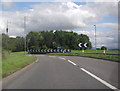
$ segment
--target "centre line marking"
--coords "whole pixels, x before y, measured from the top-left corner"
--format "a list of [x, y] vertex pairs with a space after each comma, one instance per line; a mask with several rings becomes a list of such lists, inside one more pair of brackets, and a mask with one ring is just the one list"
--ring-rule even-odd
[[47, 56], [45, 55], [36, 55], [39, 56]]
[[55, 56], [47, 56], [50, 57], [57, 57]]
[[107, 82], [96, 76], [83, 68], [80, 68], [80, 69], [88, 74], [102, 83], [108, 87], [115, 90], [116, 89], [118, 89], [114, 86], [113, 86]]
[[69, 60], [67, 61], [73, 64], [74, 65], [78, 65], [73, 62]]
[[59, 57], [57, 58], [61, 59], [66, 60], [65, 58]]

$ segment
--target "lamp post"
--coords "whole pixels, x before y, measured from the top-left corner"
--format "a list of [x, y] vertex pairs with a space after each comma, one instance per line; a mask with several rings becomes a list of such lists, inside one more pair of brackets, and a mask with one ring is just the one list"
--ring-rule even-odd
[[6, 34], [7, 34], [6, 39], [6, 44], [7, 52], [8, 54], [8, 21], [7, 19], [7, 23]]
[[24, 38], [25, 50], [25, 56], [26, 54], [26, 36], [25, 32], [26, 28], [26, 16], [24, 16]]
[[8, 23], [10, 23], [12, 22], [8, 22], [8, 21], [7, 19], [7, 24], [6, 33], [7, 37], [6, 35], [6, 44], [7, 54], [8, 52]]
[[96, 49], [96, 25], [94, 25], [95, 29], [95, 51]]

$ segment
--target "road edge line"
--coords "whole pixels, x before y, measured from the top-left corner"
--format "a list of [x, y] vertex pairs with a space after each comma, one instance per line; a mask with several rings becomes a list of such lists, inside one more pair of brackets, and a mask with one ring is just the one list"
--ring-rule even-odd
[[112, 89], [116, 90], [117, 89], [119, 91], [119, 89], [105, 81], [93, 74], [83, 68], [80, 68], [80, 69], [88, 74], [103, 84]]
[[67, 61], [74, 65], [78, 65], [73, 62], [69, 60]]

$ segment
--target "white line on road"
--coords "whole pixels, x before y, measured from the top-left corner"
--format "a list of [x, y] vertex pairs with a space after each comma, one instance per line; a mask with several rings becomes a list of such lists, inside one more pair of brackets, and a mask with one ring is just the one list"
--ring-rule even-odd
[[39, 60], [38, 59], [34, 62], [38, 62]]
[[50, 57], [54, 57], [55, 58], [57, 56], [48, 56]]
[[108, 87], [112, 89], [118, 89], [107, 82], [96, 76], [83, 68], [80, 68], [80, 69], [88, 74], [102, 83]]
[[77, 65], [75, 63], [69, 60], [67, 61], [71, 63], [74, 65]]
[[47, 56], [45, 55], [36, 55], [39, 56]]
[[57, 58], [61, 59], [66, 60], [65, 58], [59, 57]]

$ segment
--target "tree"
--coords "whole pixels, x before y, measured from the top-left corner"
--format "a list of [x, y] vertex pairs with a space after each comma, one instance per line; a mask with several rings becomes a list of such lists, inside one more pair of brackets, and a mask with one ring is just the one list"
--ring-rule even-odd
[[105, 50], [103, 49], [107, 50], [107, 47], [103, 46], [102, 45], [101, 50]]
[[[56, 30], [54, 33], [52, 29], [51, 31], [47, 31], [33, 32], [29, 32], [26, 36], [27, 48], [30, 49], [57, 49], [58, 46], [61, 46], [62, 49], [83, 49], [83, 48], [85, 49], [91, 49], [92, 47], [91, 43], [88, 36], [83, 34], [78, 34], [72, 31], [71, 32], [60, 30], [61, 31]], [[9, 35], [8, 37], [8, 48], [13, 51], [24, 51], [24, 38], [22, 37], [17, 36], [16, 38], [9, 38]], [[2, 45], [5, 50], [6, 48], [6, 36], [8, 35], [2, 34], [3, 35], [2, 38], [3, 42], [2, 40]], [[79, 48], [78, 44], [80, 43], [88, 43], [89, 47], [87, 48], [84, 47], [82, 48]]]
[[9, 37], [5, 34], [3, 32], [2, 37], [2, 48], [7, 49], [6, 46], [6, 38], [7, 36], [9, 41]]
[[2, 34], [2, 48], [6, 50], [7, 50], [6, 45], [7, 45], [6, 42], [6, 37], [8, 37], [8, 49], [14, 51], [23, 51], [24, 49], [24, 38], [23, 37], [19, 37], [19, 36], [15, 38], [11, 38], [5, 34]]
[[20, 51], [24, 51], [24, 38], [22, 37], [17, 36], [14, 43], [15, 43], [15, 47], [16, 47], [13, 51], [19, 52]]
[[[61, 46], [62, 49], [79, 49], [78, 44], [79, 43], [88, 43], [89, 47], [90, 50], [92, 47], [91, 43], [88, 36], [83, 34], [78, 35], [78, 34], [72, 31], [71, 32], [60, 30], [61, 31], [56, 30], [54, 33], [52, 29], [51, 31], [46, 31], [34, 32], [30, 32], [27, 36], [26, 38], [28, 43], [27, 42], [29, 49], [31, 46], [35, 46], [37, 48], [43, 48], [41, 47], [46, 46], [48, 48], [53, 49], [57, 49], [57, 46]], [[88, 48], [83, 48], [86, 49]]]

